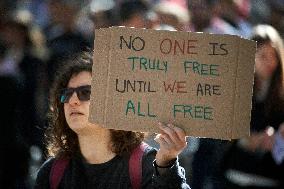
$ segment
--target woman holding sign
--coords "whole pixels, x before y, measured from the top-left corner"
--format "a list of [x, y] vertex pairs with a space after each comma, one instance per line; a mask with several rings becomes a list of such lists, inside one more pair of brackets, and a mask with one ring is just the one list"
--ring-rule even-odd
[[156, 126], [160, 127], [161, 133], [156, 137], [156, 141], [160, 144], [160, 149], [157, 151], [142, 142], [144, 137], [143, 133], [127, 131], [110, 130], [88, 122], [91, 89], [91, 77], [92, 61], [90, 56], [86, 58], [72, 62], [62, 70], [55, 81], [54, 86], [51, 92], [51, 109], [50, 113], [51, 123], [47, 133], [48, 145], [47, 147], [50, 158], [43, 164], [38, 173], [35, 188], [45, 189], [46, 188], [119, 188], [189, 188], [186, 182], [183, 168], [179, 166], [177, 156], [186, 146], [185, 132], [179, 128], [170, 124], [166, 125], [160, 123]]

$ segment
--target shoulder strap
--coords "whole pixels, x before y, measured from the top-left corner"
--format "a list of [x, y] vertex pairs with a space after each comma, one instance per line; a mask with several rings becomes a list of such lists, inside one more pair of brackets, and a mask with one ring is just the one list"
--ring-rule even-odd
[[52, 165], [51, 171], [50, 174], [50, 189], [57, 189], [62, 178], [64, 174], [64, 172], [69, 162], [69, 159], [67, 158], [58, 158], [60, 159], [55, 159]]
[[142, 178], [142, 158], [145, 151], [148, 146], [148, 144], [142, 142], [139, 146], [135, 148], [131, 154], [129, 161], [129, 172], [131, 183], [132, 189], [139, 189], [141, 188]]

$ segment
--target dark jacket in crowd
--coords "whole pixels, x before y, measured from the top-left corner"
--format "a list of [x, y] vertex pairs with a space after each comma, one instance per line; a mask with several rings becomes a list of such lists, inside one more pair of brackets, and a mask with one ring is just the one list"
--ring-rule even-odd
[[284, 162], [277, 164], [272, 156], [272, 152], [266, 152], [260, 151], [252, 152], [245, 150], [239, 142], [234, 142], [226, 154], [223, 159], [222, 164], [221, 170], [224, 181], [223, 185], [225, 189], [284, 189]]
[[28, 147], [19, 130], [18, 126], [21, 121], [19, 117], [19, 105], [22, 88], [19, 83], [16, 77], [8, 75], [4, 76], [2, 75], [0, 78], [0, 93], [1, 105], [0, 128], [0, 188], [19, 189], [17, 188], [25, 189], [28, 187], [27, 178], [28, 173], [29, 153]]

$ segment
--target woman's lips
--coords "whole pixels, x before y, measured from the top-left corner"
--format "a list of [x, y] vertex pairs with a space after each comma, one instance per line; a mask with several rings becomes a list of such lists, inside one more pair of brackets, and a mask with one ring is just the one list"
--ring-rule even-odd
[[70, 116], [83, 115], [85, 115], [83, 113], [79, 112], [75, 111], [77, 112], [72, 112], [71, 111]]

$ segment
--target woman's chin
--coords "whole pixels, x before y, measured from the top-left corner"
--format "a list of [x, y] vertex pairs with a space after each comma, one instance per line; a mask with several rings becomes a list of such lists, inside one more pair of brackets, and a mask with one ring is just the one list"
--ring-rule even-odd
[[90, 123], [86, 121], [85, 123], [80, 122], [76, 124], [75, 123], [71, 124], [69, 124], [69, 127], [78, 135], [93, 135], [93, 134], [98, 132], [103, 129], [106, 129], [102, 127], [100, 127], [100, 126], [96, 124]]
[[69, 127], [75, 132], [76, 132], [76, 133], [86, 129], [88, 127], [88, 123], [78, 119], [78, 120], [73, 119], [71, 123], [68, 123]]

